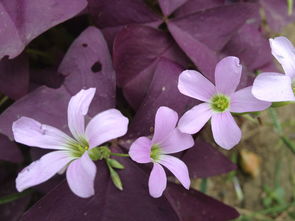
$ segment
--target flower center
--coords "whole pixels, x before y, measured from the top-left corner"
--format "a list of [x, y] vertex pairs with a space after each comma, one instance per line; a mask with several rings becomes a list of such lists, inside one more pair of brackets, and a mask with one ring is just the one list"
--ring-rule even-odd
[[151, 151], [150, 155], [151, 159], [155, 160], [153, 161], [158, 161], [160, 158], [161, 152], [161, 148], [157, 145], [153, 145], [151, 149]]
[[211, 107], [214, 111], [219, 112], [223, 112], [227, 110], [229, 108], [230, 104], [230, 98], [222, 94], [217, 94], [219, 95], [215, 95], [211, 100]]
[[89, 149], [89, 145], [87, 141], [86, 140], [82, 140], [79, 142], [73, 142], [69, 143], [69, 145], [71, 149], [71, 151], [70, 151], [73, 157], [77, 158], [81, 157], [84, 153], [86, 151]]

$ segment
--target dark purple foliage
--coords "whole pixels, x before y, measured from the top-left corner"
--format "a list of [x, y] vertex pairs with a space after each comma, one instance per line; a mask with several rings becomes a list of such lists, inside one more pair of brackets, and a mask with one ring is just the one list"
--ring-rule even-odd
[[189, 0], [159, 0], [159, 4], [164, 15], [167, 16], [168, 16], [174, 12], [175, 10], [188, 1]]
[[[67, 131], [67, 108], [70, 97], [83, 88], [97, 87], [96, 95], [90, 108], [90, 115], [104, 110], [114, 106], [115, 92], [115, 74], [113, 70], [111, 60], [106, 43], [99, 30], [93, 27], [89, 27], [77, 38], [68, 51], [59, 68], [59, 72], [66, 76], [64, 83], [59, 89], [53, 89], [43, 86], [35, 90], [13, 104], [0, 116], [0, 132], [8, 136], [13, 140], [11, 126], [13, 121], [22, 116], [31, 117], [41, 122]], [[93, 71], [93, 66], [98, 63], [101, 67], [100, 70], [94, 69]]]
[[192, 177], [198, 178], [202, 178], [219, 175], [236, 169], [236, 165], [235, 165], [226, 157], [221, 153], [214, 148], [209, 144], [205, 142], [198, 138], [195, 142], [195, 146], [191, 148], [185, 152], [181, 159], [185, 162], [189, 169], [190, 175]]
[[0, 52], [0, 59], [7, 55], [11, 58], [13, 58], [20, 54], [26, 45], [32, 40], [45, 31], [54, 26], [76, 15], [85, 8], [87, 4], [87, 0], [65, 0], [61, 1], [57, 0], [25, 0], [21, 1], [15, 0], [2, 0], [0, 4], [0, 13], [1, 17], [0, 30], [0, 41], [1, 45]]
[[[0, 220], [11, 221], [18, 221], [24, 212], [28, 205], [31, 197], [29, 195], [19, 199], [2, 205], [0, 205]], [[12, 179], [6, 182], [1, 182], [0, 185], [1, 185], [0, 196], [3, 196], [14, 193], [16, 192], [14, 179]]]
[[174, 209], [177, 213], [179, 217], [179, 220], [184, 221], [191, 221], [189, 220], [198, 221], [225, 221], [233, 219], [238, 217], [239, 213], [234, 209], [203, 194], [197, 191], [191, 190], [189, 192], [185, 191], [179, 186], [175, 184], [171, 184], [167, 189], [165, 196], [171, 204]]
[[[179, 116], [184, 113], [184, 111], [189, 109], [195, 101], [183, 95], [178, 91], [177, 87], [178, 77], [180, 73], [183, 69], [178, 65], [167, 59], [161, 58], [153, 74], [153, 77], [150, 84], [145, 96], [132, 121], [131, 120], [128, 136], [130, 138], [135, 138], [141, 136], [148, 135], [151, 133], [151, 129], [154, 125], [154, 121], [155, 115], [157, 111], [160, 106], [166, 106], [171, 108], [178, 112]], [[132, 94], [129, 94], [130, 98], [132, 98]]]
[[[168, 58], [181, 64], [184, 65], [188, 62], [186, 58], [167, 34], [159, 30], [141, 25], [132, 25], [125, 28], [118, 34], [114, 43], [113, 57], [114, 63], [114, 67], [117, 73], [117, 84], [122, 87], [127, 100], [134, 109], [138, 108], [147, 92], [155, 70], [155, 68], [161, 57]], [[176, 70], [180, 73], [181, 69]]]
[[12, 60], [5, 58], [0, 61], [0, 92], [4, 94], [13, 99], [17, 99], [23, 96], [28, 92], [29, 82], [29, 67], [27, 57], [23, 54]]
[[[215, 200], [196, 191], [192, 191], [195, 196], [192, 196], [184, 190], [173, 184], [167, 190], [165, 195], [158, 199], [154, 199], [149, 196], [147, 187], [148, 179], [148, 175], [136, 165], [129, 160], [124, 159], [120, 160], [126, 168], [119, 173], [124, 184], [124, 189], [122, 192], [116, 189], [110, 179], [104, 164], [100, 163], [97, 165], [99, 169], [97, 173], [95, 184], [96, 193], [94, 197], [87, 199], [81, 199], [75, 196], [69, 189], [66, 182], [62, 183], [33, 206], [24, 216], [22, 220], [36, 220], [43, 219], [44, 221], [55, 220], [84, 220], [86, 221], [99, 220], [146, 221], [153, 220], [186, 221], [188, 217], [200, 217], [192, 220], [213, 221], [226, 220], [237, 217], [237, 212], [233, 209]], [[183, 214], [183, 208], [186, 208], [186, 214]], [[224, 218], [218, 219], [222, 213]], [[49, 214], [45, 217], [44, 218], [44, 214]], [[194, 210], [198, 207], [198, 211]]]
[[105, 35], [106, 39], [111, 46], [117, 32], [121, 30], [125, 25], [132, 24], [143, 24], [151, 26], [158, 26], [161, 22], [161, 17], [155, 13], [141, 0], [123, 0], [125, 1], [117, 0], [88, 0], [88, 10], [93, 19], [94, 23], [100, 28]]
[[18, 163], [22, 162], [23, 158], [23, 157], [18, 147], [15, 143], [11, 141], [4, 135], [0, 134], [0, 160], [9, 161], [9, 162]]

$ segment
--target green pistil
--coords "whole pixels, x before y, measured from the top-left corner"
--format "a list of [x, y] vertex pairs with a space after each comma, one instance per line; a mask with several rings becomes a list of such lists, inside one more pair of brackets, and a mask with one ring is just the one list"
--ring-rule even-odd
[[155, 160], [153, 161], [158, 161], [159, 159], [161, 154], [161, 150], [159, 146], [157, 145], [153, 145], [151, 149], [151, 151], [150, 155], [151, 159]]
[[211, 106], [214, 111], [218, 112], [222, 112], [226, 111], [229, 107], [230, 105], [230, 101], [229, 97], [226, 96], [221, 94], [217, 94], [219, 95], [215, 95], [211, 100]]
[[89, 149], [89, 146], [87, 141], [83, 140], [83, 142], [72, 142], [68, 144], [71, 149], [70, 153], [71, 153], [73, 157], [77, 158], [81, 157], [84, 153], [86, 151]]

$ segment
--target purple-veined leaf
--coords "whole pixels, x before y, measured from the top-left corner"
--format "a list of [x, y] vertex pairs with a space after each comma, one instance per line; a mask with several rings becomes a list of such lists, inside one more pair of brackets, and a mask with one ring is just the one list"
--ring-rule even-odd
[[[182, 67], [171, 61], [162, 57], [158, 64], [146, 95], [135, 115], [133, 121], [131, 122], [128, 134], [128, 138], [136, 138], [140, 136], [145, 136], [151, 134], [151, 129], [154, 125], [154, 119], [156, 112], [160, 106], [167, 106], [178, 112], [179, 116], [187, 110], [197, 101], [181, 94], [177, 88], [178, 78], [179, 75], [183, 69]], [[131, 92], [129, 96], [132, 96]]]
[[175, 10], [189, 0], [158, 0], [163, 13], [166, 16], [168, 16], [175, 11]]
[[87, 0], [65, 0], [61, 1], [57, 0], [25, 0], [21, 1], [15, 0], [2, 0], [0, 4], [0, 17], [1, 21], [0, 26], [0, 41], [1, 45], [0, 50], [0, 59], [7, 55], [11, 58], [13, 58], [20, 54], [28, 43], [42, 33], [54, 26], [76, 15], [85, 8], [87, 4]]
[[156, 27], [161, 24], [162, 20], [160, 16], [155, 13], [145, 4], [143, 0], [123, 0], [125, 1], [117, 0], [88, 0], [88, 10], [93, 19], [95, 25], [101, 29], [104, 34], [107, 41], [111, 49], [114, 38], [117, 32], [119, 32], [125, 25], [134, 24], [144, 24], [150, 26]]
[[258, 6], [257, 4], [245, 3], [239, 3], [212, 8], [204, 11], [194, 13], [183, 17], [179, 17], [169, 20], [169, 21], [180, 28], [185, 32], [189, 34], [194, 38], [205, 44], [210, 48], [214, 50], [221, 50], [239, 28], [249, 19], [254, 15]]
[[180, 28], [172, 23], [168, 23], [168, 27], [170, 32], [173, 36], [175, 40], [178, 44], [201, 72], [211, 81], [214, 82], [214, 73], [215, 67], [218, 61], [216, 52], [209, 48], [209, 47], [198, 40], [194, 38], [189, 34], [185, 32]]
[[239, 213], [235, 209], [224, 204], [200, 192], [194, 190], [186, 191], [180, 186], [175, 184], [171, 183], [166, 190], [165, 195], [168, 200], [171, 204], [178, 215], [180, 221], [226, 221], [231, 220], [238, 217]]
[[[0, 204], [0, 220], [11, 221], [15, 221], [19, 220], [25, 210], [28, 206], [31, 198], [30, 195], [28, 195], [4, 204]], [[14, 186], [15, 186], [14, 179], [13, 181], [12, 179], [5, 182], [0, 182], [1, 187], [0, 192], [0, 198], [6, 196], [17, 193], [17, 192]]]
[[180, 17], [197, 12], [198, 11], [206, 10], [207, 9], [216, 7], [221, 6], [225, 4], [225, 0], [205, 0], [207, 1], [199, 0], [188, 0], [188, 1], [176, 10], [174, 14], [176, 18], [177, 17]]
[[[98, 168], [95, 183], [95, 188], [96, 194], [92, 197], [88, 199], [81, 199], [74, 195], [70, 190], [66, 182], [63, 182], [33, 206], [23, 217], [22, 221], [33, 220], [42, 220], [46, 221], [53, 220], [70, 220], [74, 221], [83, 220], [87, 221], [95, 220], [99, 221], [112, 220], [133, 221], [131, 220], [151, 221], [149, 220], [158, 221], [166, 220], [177, 221], [177, 216], [168, 202], [164, 197], [157, 199], [150, 197], [148, 191], [148, 175], [128, 159], [120, 159], [126, 168], [119, 172], [124, 188], [123, 192], [115, 188], [109, 176], [109, 174], [103, 162], [99, 162], [97, 165]], [[47, 214], [45, 218], [43, 214]]]
[[[228, 55], [236, 56], [240, 58], [241, 62], [246, 65], [248, 69], [253, 70], [258, 69], [273, 60], [268, 40], [264, 37], [262, 31], [259, 26], [260, 22], [260, 17], [255, 18], [257, 19], [253, 19], [251, 23], [246, 24], [238, 30], [225, 47], [222, 52]], [[255, 54], [255, 56], [252, 55]]]
[[43, 86], [37, 89], [20, 99], [8, 108], [0, 117], [0, 132], [8, 136], [13, 139], [11, 127], [13, 121], [22, 116], [31, 117], [43, 123], [51, 125], [63, 130], [67, 131], [67, 108], [70, 98], [76, 93], [83, 88], [96, 87], [96, 95], [90, 107], [90, 116], [109, 108], [113, 107], [115, 102], [115, 74], [112, 68], [110, 55], [105, 41], [100, 31], [94, 27], [90, 27], [83, 32], [73, 43], [64, 58], [59, 68], [59, 72], [66, 76], [64, 83], [59, 89], [53, 89]]
[[185, 162], [188, 167], [191, 178], [202, 178], [207, 177], [214, 176], [226, 173], [236, 169], [236, 165], [233, 164], [230, 160], [217, 150], [207, 143], [198, 138], [195, 142], [195, 146], [187, 150], [184, 154], [181, 159]]
[[186, 54], [194, 63], [201, 72], [210, 80], [214, 83], [214, 70], [217, 60], [216, 53], [220, 51], [237, 31], [246, 21], [254, 16], [255, 10], [258, 6], [257, 4], [245, 3], [226, 5], [205, 10], [172, 19], [167, 21], [168, 27], [169, 30], [176, 41]]
[[170, 59], [185, 66], [189, 63], [184, 54], [180, 51], [171, 38], [165, 33], [159, 30], [141, 25], [131, 25], [122, 30], [117, 36], [114, 45], [113, 55], [114, 65], [117, 75], [118, 85], [123, 88], [124, 93], [126, 96], [127, 100], [134, 109], [138, 108], [146, 93], [153, 76], [155, 68], [160, 58], [161, 57], [165, 57]]
[[20, 163], [23, 159], [23, 157], [15, 142], [10, 141], [5, 135], [0, 134], [0, 160], [8, 161], [14, 163]]
[[0, 61], [0, 91], [4, 94], [13, 99], [17, 99], [23, 96], [28, 92], [29, 82], [29, 67], [27, 59], [27, 57], [23, 54], [17, 58], [10, 60], [7, 58], [5, 58]]

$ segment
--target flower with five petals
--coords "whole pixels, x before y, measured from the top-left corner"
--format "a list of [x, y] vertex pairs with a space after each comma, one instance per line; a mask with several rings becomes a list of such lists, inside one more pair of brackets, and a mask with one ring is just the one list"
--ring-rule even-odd
[[69, 187], [78, 197], [86, 198], [94, 195], [94, 181], [96, 173], [96, 167], [94, 163], [90, 158], [88, 154], [89, 150], [115, 138], [122, 136], [127, 132], [128, 123], [128, 119], [121, 114], [117, 109], [110, 109], [102, 112], [93, 117], [85, 128], [85, 116], [87, 113], [91, 102], [95, 94], [96, 88], [91, 88], [86, 90], [82, 90], [70, 99], [68, 107], [68, 126], [73, 136], [73, 138], [60, 130], [54, 127], [40, 123], [32, 118], [22, 117], [13, 123], [12, 129], [15, 141], [27, 145], [47, 149], [53, 149], [54, 151], [46, 154], [38, 160], [33, 162], [19, 173], [16, 179], [16, 187], [19, 192], [30, 187], [37, 185], [46, 181], [57, 173], [66, 169], [66, 176]]
[[183, 133], [194, 134], [198, 132], [211, 117], [211, 126], [214, 139], [218, 145], [226, 149], [229, 149], [236, 145], [241, 139], [241, 131], [231, 114], [231, 112], [239, 113], [248, 112], [254, 112], [263, 110], [269, 107], [271, 103], [259, 100], [254, 97], [251, 92], [251, 86], [237, 91], [236, 90], [240, 81], [242, 68], [237, 57], [230, 56], [223, 59], [217, 64], [215, 71], [215, 86], [199, 72], [192, 70], [185, 70], [179, 75], [178, 88], [181, 93], [188, 96], [205, 102], [197, 105], [185, 113], [179, 120], [178, 127]]
[[163, 166], [169, 169], [186, 189], [189, 189], [190, 181], [188, 169], [184, 162], [173, 156], [168, 155], [168, 154], [180, 152], [193, 146], [194, 142], [192, 136], [181, 132], [176, 127], [178, 119], [178, 114], [173, 110], [167, 107], [162, 106], [157, 111], [155, 119], [155, 125], [153, 138], [151, 140], [147, 137], [140, 137], [133, 142], [130, 148], [129, 153], [130, 157], [135, 161], [139, 163], [153, 163], [153, 168], [150, 174], [148, 185], [150, 194], [153, 197], [157, 198], [161, 196], [167, 185], [167, 180], [165, 171]]

